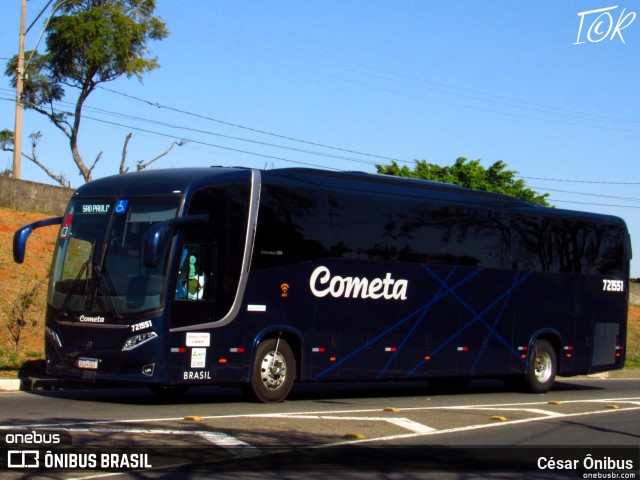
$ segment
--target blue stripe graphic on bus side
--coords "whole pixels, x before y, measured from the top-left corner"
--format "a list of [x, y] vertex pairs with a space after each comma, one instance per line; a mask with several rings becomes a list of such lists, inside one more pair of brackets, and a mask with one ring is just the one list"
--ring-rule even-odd
[[[519, 352], [510, 344], [505, 341], [503, 337], [498, 334], [495, 330], [502, 317], [503, 314], [511, 295], [520, 284], [525, 281], [528, 276], [531, 275], [531, 272], [524, 274], [523, 278], [519, 279], [522, 272], [519, 272], [516, 276], [512, 285], [508, 292], [508, 296], [503, 303], [500, 311], [490, 329], [490, 333], [487, 341], [494, 335], [504, 344], [505, 344], [512, 353], [521, 361], [526, 364], [527, 360], [522, 359]], [[481, 350], [474, 363], [471, 370], [471, 373], [475, 373], [476, 368], [485, 350]]]
[[[377, 377], [381, 378], [387, 370], [393, 363], [398, 355], [413, 333], [422, 322], [422, 321], [435, 301], [432, 300], [428, 305], [422, 307], [422, 313], [399, 345], [397, 349]], [[446, 289], [444, 285], [441, 285], [438, 291], [434, 297], [434, 299], [439, 299], [443, 297], [443, 293]], [[446, 279], [447, 284], [456, 270], [455, 266], [449, 272]], [[460, 285], [471, 277], [467, 277], [464, 281], [459, 284]]]
[[[514, 291], [526, 280], [530, 277], [531, 272], [518, 272], [514, 278], [509, 288], [492, 300], [482, 311], [478, 312], [471, 307], [456, 291], [474, 277], [483, 272], [484, 268], [475, 270], [453, 285], [448, 285], [458, 267], [452, 267], [444, 279], [442, 278], [426, 265], [421, 265], [440, 285], [438, 291], [429, 301], [403, 318], [338, 361], [318, 374], [315, 378], [320, 379], [342, 365], [392, 332], [412, 319], [417, 319], [399, 344], [397, 349], [377, 376], [382, 377], [409, 340], [414, 332], [421, 324], [433, 305], [447, 296], [452, 296], [466, 309], [472, 314], [472, 318], [438, 346], [430, 352], [430, 357], [433, 358], [462, 333], [475, 323], [480, 322], [489, 332], [489, 338], [494, 337], [509, 349], [511, 353], [522, 362], [526, 364], [526, 360], [522, 359], [518, 351], [496, 331], [506, 307]], [[501, 304], [500, 309], [492, 324], [488, 323], [484, 318], [495, 306]], [[408, 378], [427, 363], [424, 358], [406, 374]], [[480, 351], [474, 362], [470, 373], [474, 373], [484, 352]]]
[[[481, 323], [522, 362], [527, 363], [520, 356], [519, 352], [499, 334], [495, 330], [509, 299], [516, 288], [524, 282], [532, 273], [528, 272], [520, 279], [520, 273], [517, 274], [510, 288], [501, 294], [479, 313], [469, 306], [454, 290], [449, 288], [435, 273], [425, 265], [422, 266], [441, 283], [456, 300], [474, 315], [472, 319], [454, 333], [434, 350], [430, 354], [431, 359], [441, 351], [461, 333], [478, 321]], [[489, 325], [482, 317], [502, 301], [502, 307], [494, 322], [493, 326]], [[415, 367], [408, 372], [407, 377], [426, 364], [426, 360], [422, 359]], [[482, 353], [481, 350], [476, 360], [470, 373], [474, 373], [476, 367]]]
[[[319, 373], [315, 378], [320, 379], [364, 350], [374, 344], [379, 340], [414, 317], [422, 312], [422, 318], [427, 313], [431, 306], [444, 297], [448, 295], [448, 291], [441, 287], [436, 295], [428, 302], [403, 318], [396, 323], [385, 330], [375, 337], [365, 343], [340, 360], [335, 363], [330, 367]], [[472, 272], [454, 285], [450, 290], [455, 290], [483, 271], [483, 269], [477, 269]], [[453, 267], [447, 277], [449, 280], [455, 271], [457, 267]], [[418, 326], [416, 324], [414, 328]]]

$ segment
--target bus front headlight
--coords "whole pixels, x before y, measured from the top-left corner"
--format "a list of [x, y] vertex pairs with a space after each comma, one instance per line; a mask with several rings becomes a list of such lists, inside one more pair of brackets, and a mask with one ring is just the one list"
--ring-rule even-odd
[[138, 347], [143, 344], [157, 337], [157, 334], [152, 331], [151, 332], [147, 332], [134, 335], [128, 338], [123, 346], [122, 351], [126, 351], [131, 350]]

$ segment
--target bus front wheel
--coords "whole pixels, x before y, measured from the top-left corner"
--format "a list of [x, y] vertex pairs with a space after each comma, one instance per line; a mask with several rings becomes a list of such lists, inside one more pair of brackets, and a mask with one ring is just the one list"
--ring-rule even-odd
[[529, 390], [534, 393], [546, 393], [552, 386], [555, 380], [556, 372], [557, 368], [556, 353], [552, 345], [547, 340], [539, 340], [535, 342], [529, 358], [529, 364], [526, 376], [526, 383]]
[[295, 358], [289, 344], [283, 339], [266, 339], [257, 348], [250, 381], [247, 386], [248, 393], [256, 400], [263, 403], [283, 402], [291, 390], [296, 370]]

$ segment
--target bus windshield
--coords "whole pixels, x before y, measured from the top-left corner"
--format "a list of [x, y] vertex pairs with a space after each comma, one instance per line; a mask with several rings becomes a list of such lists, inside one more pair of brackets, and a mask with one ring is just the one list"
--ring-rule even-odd
[[[142, 249], [145, 234], [152, 224], [176, 217], [179, 204], [179, 198], [144, 198], [123, 199], [73, 199], [63, 220], [54, 257], [48, 297], [49, 305], [65, 314], [71, 313], [81, 319], [98, 318], [101, 313], [112, 323], [122, 321], [122, 315], [157, 309], [161, 307], [166, 270], [164, 261], [153, 268], [146, 267], [143, 262]], [[161, 258], [166, 259], [168, 242], [162, 242]]]

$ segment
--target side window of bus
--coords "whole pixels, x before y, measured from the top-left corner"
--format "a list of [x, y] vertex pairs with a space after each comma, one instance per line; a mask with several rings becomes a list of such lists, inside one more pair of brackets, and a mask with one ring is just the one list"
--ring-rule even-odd
[[371, 195], [366, 193], [336, 190], [331, 192], [329, 196], [329, 217], [331, 248], [331, 257], [353, 260], [361, 260], [392, 261], [397, 260], [399, 239], [404, 235], [402, 228], [405, 203], [402, 198], [389, 196]]
[[258, 216], [258, 223], [255, 244], [255, 254], [252, 267], [256, 270], [320, 259], [328, 256], [328, 213], [327, 194], [320, 190], [296, 188], [284, 188], [280, 186], [265, 185], [261, 194], [261, 210]]
[[217, 252], [217, 246], [212, 233], [201, 229], [188, 230], [183, 234], [175, 288], [175, 297], [170, 322], [171, 328], [202, 324], [211, 322], [215, 320], [216, 299], [216, 280], [215, 276]]
[[186, 227], [181, 235], [177, 267], [176, 296], [170, 324], [172, 328], [213, 322], [225, 317], [232, 307], [240, 281], [247, 225], [250, 184], [238, 184], [218, 185], [195, 192], [187, 208], [187, 215], [208, 214], [210, 218], [209, 222]]
[[621, 275], [624, 270], [624, 248], [619, 239], [623, 232], [618, 226], [576, 221], [571, 219], [538, 217], [534, 216], [514, 215], [511, 221], [513, 269], [604, 275]]
[[176, 288], [176, 299], [187, 300], [201, 300], [204, 298], [205, 286], [207, 281], [207, 277], [205, 265], [206, 261], [205, 257], [206, 255], [205, 250], [200, 245], [194, 244], [185, 244], [183, 247], [179, 267], [178, 278]]

